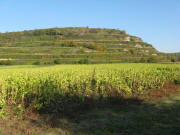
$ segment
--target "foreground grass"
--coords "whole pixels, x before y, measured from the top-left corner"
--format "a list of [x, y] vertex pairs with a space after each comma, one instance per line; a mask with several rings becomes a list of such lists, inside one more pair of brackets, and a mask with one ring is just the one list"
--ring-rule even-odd
[[68, 116], [53, 114], [55, 115], [43, 115], [34, 117], [30, 116], [20, 120], [14, 119], [10, 120], [6, 120], [0, 121], [0, 134], [3, 135], [31, 135], [29, 134], [36, 135], [180, 135], [180, 93], [178, 92], [175, 96], [171, 96], [167, 98], [163, 98], [156, 101], [150, 102], [145, 102], [138, 100], [128, 99], [134, 101], [129, 104], [114, 104], [104, 106], [96, 108], [87, 111], [71, 114], [73, 115]]

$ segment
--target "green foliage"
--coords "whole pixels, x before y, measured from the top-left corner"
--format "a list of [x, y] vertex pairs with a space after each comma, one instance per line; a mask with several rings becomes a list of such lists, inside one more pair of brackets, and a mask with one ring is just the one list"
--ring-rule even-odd
[[55, 61], [54, 59], [54, 64], [61, 64], [62, 63], [61, 60], [57, 59]]
[[142, 63], [146, 63], [148, 61], [144, 58], [141, 58], [139, 62]]
[[98, 45], [97, 48], [98, 51], [102, 52], [107, 50], [107, 47], [104, 45]]
[[87, 46], [87, 48], [97, 50], [97, 44], [95, 43], [91, 43], [91, 44]]
[[9, 60], [2, 60], [4, 61], [0, 61], [0, 65], [12, 65], [12, 62]]
[[180, 84], [180, 73], [178, 73], [175, 75], [174, 82], [176, 84]]
[[147, 60], [148, 63], [155, 63], [159, 62], [159, 61], [158, 57], [149, 57]]
[[0, 107], [4, 108], [6, 104], [15, 106], [16, 110], [20, 110], [20, 114], [23, 109], [20, 108], [23, 106], [26, 108], [34, 106], [33, 107], [40, 111], [46, 111], [51, 112], [64, 111], [67, 109], [71, 108], [74, 103], [77, 105], [82, 105], [85, 101], [90, 99], [95, 100], [104, 100], [111, 97], [115, 98], [119, 98], [123, 96], [128, 94], [133, 95], [146, 93], [148, 90], [153, 89], [161, 88], [166, 81], [174, 81], [178, 77], [174, 75], [180, 74], [180, 70], [179, 65], [171, 65], [149, 64], [104, 64], [100, 65], [67, 65], [55, 66], [39, 67], [35, 66], [30, 68], [21, 66], [17, 67], [18, 66], [13, 67], [13, 66], [5, 68], [4, 67], [0, 68], [1, 88], [0, 103]]
[[102, 52], [106, 50], [108, 48], [104, 45], [99, 45], [93, 42], [94, 43], [87, 44], [83, 47], [85, 47], [89, 49], [90, 49], [96, 50]]
[[38, 61], [37, 61], [32, 64], [34, 65], [38, 65], [42, 64]]
[[77, 62], [80, 64], [89, 64], [89, 59], [88, 58], [84, 58], [80, 60]]
[[78, 46], [76, 42], [72, 41], [64, 41], [64, 43], [63, 41], [61, 45], [65, 47], [77, 47]]
[[176, 57], [171, 57], [171, 62], [176, 62]]
[[27, 41], [28, 39], [35, 40], [39, 39], [42, 40], [50, 39], [51, 40], [72, 39], [105, 39], [105, 34], [106, 36], [107, 34], [106, 39], [114, 39], [112, 38], [120, 39], [121, 37], [126, 35], [125, 31], [116, 30], [111, 29], [107, 29], [83, 28], [78, 27], [74, 28], [59, 28], [41, 29], [28, 31], [18, 32], [0, 33], [0, 40], [1, 38], [4, 40], [1, 40], [6, 42], [23, 41]]
[[45, 65], [49, 65], [56, 64], [54, 62], [50, 61], [46, 61], [42, 64]]
[[177, 55], [176, 58], [177, 56], [177, 61], [180, 61], [180, 53], [175, 54]]
[[52, 46], [54, 44], [51, 42], [42, 42], [41, 41], [40, 46]]
[[132, 47], [129, 51], [131, 55], [134, 55], [135, 53], [135, 49], [132, 49]]
[[[61, 59], [61, 63], [68, 64], [79, 63], [77, 61], [90, 56], [91, 60], [91, 63], [109, 63], [132, 62], [139, 62], [139, 59], [143, 57], [146, 59], [153, 54], [158, 52], [150, 44], [143, 42], [140, 38], [126, 34], [127, 32], [116, 29], [101, 29], [97, 28], [79, 27], [75, 28], [61, 28], [41, 29], [26, 31], [16, 32], [0, 33], [0, 59], [11, 59], [11, 64], [33, 64], [37, 61], [40, 61], [41, 64], [53, 64], [55, 59]], [[160, 57], [161, 61], [168, 61], [166, 54], [159, 53], [157, 57]], [[127, 36], [130, 37], [130, 41], [126, 41], [124, 40]], [[141, 45], [143, 48], [137, 48], [137, 44]], [[3, 66], [5, 64], [2, 62]]]

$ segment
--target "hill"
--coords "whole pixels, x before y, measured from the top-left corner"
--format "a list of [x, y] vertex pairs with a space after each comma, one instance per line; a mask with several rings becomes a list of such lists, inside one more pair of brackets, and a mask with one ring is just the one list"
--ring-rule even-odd
[[179, 62], [180, 60], [180, 52], [178, 53], [176, 53], [176, 57]]
[[134, 36], [128, 34], [124, 31], [116, 29], [102, 29], [98, 28], [78, 27], [71, 27], [67, 28], [59, 28], [41, 29], [25, 31], [18, 32], [14, 32], [0, 33], [0, 64], [43, 64], [78, 63], [107, 63], [130, 62], [147, 62], [168, 61], [166, 54], [160, 53], [150, 44], [143, 42], [141, 38]]

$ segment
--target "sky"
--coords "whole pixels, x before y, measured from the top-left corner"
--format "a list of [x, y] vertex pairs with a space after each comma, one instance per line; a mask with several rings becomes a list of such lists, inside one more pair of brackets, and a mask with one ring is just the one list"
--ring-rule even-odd
[[146, 42], [150, 43], [157, 49], [162, 52], [180, 52], [180, 0], [0, 0], [0, 32], [7, 32], [27, 30], [36, 29], [56, 27], [86, 27], [86, 26], [94, 28], [111, 28], [116, 29], [125, 30], [128, 34], [140, 37]]

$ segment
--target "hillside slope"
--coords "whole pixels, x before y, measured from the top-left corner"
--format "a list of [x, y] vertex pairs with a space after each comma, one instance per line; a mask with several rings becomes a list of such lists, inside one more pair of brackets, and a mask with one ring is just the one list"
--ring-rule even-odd
[[130, 62], [141, 62], [154, 61], [154, 57], [158, 58], [159, 61], [167, 61], [166, 55], [157, 51], [153, 46], [149, 44], [142, 41], [141, 38], [129, 35], [124, 31], [113, 29], [87, 28], [89, 27], [72, 27], [68, 28], [55, 28], [34, 30], [18, 32], [14, 32], [0, 33], [0, 64], [50, 64], [57, 63], [55, 64], [64, 63], [107, 63]]

